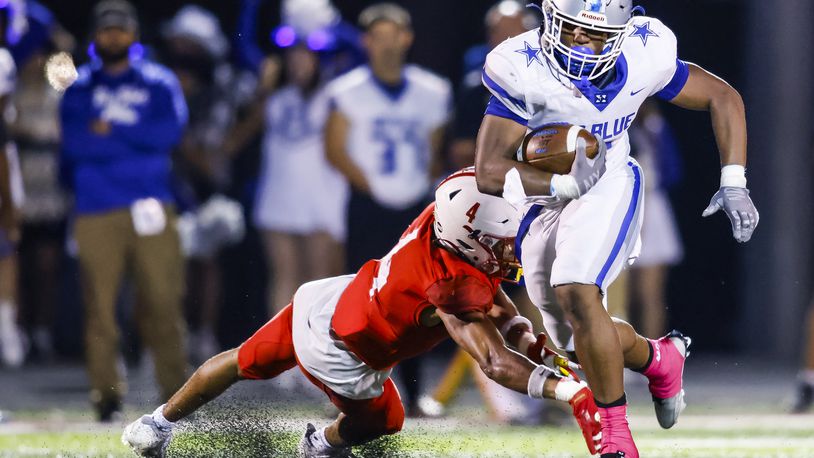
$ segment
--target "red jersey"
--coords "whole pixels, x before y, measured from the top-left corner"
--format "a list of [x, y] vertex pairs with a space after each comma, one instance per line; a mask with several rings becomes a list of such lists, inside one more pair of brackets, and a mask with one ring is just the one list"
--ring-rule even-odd
[[403, 360], [427, 351], [449, 336], [443, 324], [437, 317], [433, 320], [432, 311], [437, 308], [450, 315], [474, 311], [486, 313], [490, 310], [501, 280], [488, 276], [456, 255], [433, 244], [434, 204], [430, 204], [406, 230], [397, 244], [384, 258], [367, 262], [341, 295], [332, 319], [332, 331], [361, 360], [376, 370], [384, 370]]

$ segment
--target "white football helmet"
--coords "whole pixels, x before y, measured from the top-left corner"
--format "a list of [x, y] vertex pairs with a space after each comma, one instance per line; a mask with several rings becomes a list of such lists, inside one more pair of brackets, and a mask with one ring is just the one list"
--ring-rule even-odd
[[477, 187], [474, 168], [470, 167], [452, 174], [437, 187], [435, 194], [435, 218], [434, 231], [438, 244], [456, 253], [478, 269], [491, 276], [498, 276], [510, 281], [519, 280], [520, 267], [514, 252], [514, 244], [519, 225], [517, 211], [506, 201], [502, 198], [481, 193]]
[[[613, 68], [621, 53], [621, 48], [634, 13], [633, 0], [542, 0], [544, 19], [541, 41], [544, 54], [555, 69], [571, 79], [586, 79], [591, 80], [606, 73]], [[604, 49], [599, 55], [594, 54], [591, 50], [583, 46], [568, 47], [562, 42], [564, 28], [573, 28], [578, 26], [585, 28], [591, 32], [607, 34]]]

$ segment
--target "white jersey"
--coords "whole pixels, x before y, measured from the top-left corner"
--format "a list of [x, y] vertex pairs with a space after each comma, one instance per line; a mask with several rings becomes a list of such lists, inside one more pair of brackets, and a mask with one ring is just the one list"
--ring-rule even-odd
[[429, 165], [431, 154], [431, 133], [446, 123], [450, 112], [452, 91], [448, 81], [416, 66], [408, 65], [403, 72], [404, 87], [388, 88], [376, 79], [368, 66], [362, 66], [338, 78], [329, 84], [327, 89], [335, 109], [347, 118], [350, 124], [347, 140], [346, 149], [354, 163], [361, 168], [371, 187], [374, 199], [381, 205], [398, 210], [407, 208], [416, 204], [428, 194], [431, 187]]
[[373, 369], [360, 360], [339, 341], [333, 337], [331, 322], [338, 302], [345, 289], [356, 275], [346, 275], [314, 281], [304, 284], [296, 292], [293, 299], [292, 337], [297, 359], [301, 367], [336, 393], [346, 398], [358, 400], [373, 399], [383, 395], [384, 384], [391, 374], [392, 369], [381, 371]]
[[345, 211], [347, 196], [347, 185], [344, 179], [326, 160], [323, 145], [323, 132], [328, 113], [328, 102], [322, 92], [306, 98], [297, 87], [287, 86], [274, 93], [266, 104], [266, 126], [263, 144], [263, 163], [255, 209], [255, 224], [262, 229], [305, 235], [326, 231], [336, 240], [343, 241], [345, 237]]
[[667, 100], [674, 98], [686, 82], [688, 71], [687, 65], [677, 59], [677, 45], [674, 33], [657, 19], [641, 16], [633, 19], [633, 25], [622, 47], [622, 53], [616, 65], [615, 79], [601, 90], [590, 83], [575, 82], [558, 74], [542, 53], [539, 31], [533, 30], [504, 41], [488, 55], [483, 74], [484, 85], [510, 112], [505, 116], [527, 124], [531, 128], [554, 122], [565, 122], [582, 126], [604, 139], [608, 145], [607, 164], [609, 170], [627, 165], [630, 148], [627, 131], [635, 118], [640, 106], [647, 97], [656, 95]]
[[554, 292], [556, 286], [570, 284], [596, 284], [603, 293], [625, 267], [637, 257], [643, 216], [644, 175], [635, 160], [631, 159], [628, 131], [642, 103], [649, 95], [671, 100], [680, 92], [688, 78], [688, 65], [677, 59], [676, 38], [672, 32], [657, 19], [636, 16], [627, 32], [615, 70], [605, 77], [612, 80], [600, 88], [587, 81], [573, 81], [561, 75], [542, 53], [538, 31], [531, 31], [505, 41], [488, 55], [483, 74], [483, 82], [497, 100], [490, 103], [486, 113], [514, 120], [532, 129], [546, 123], [564, 122], [583, 126], [608, 144], [607, 171], [594, 186], [578, 200], [557, 201], [547, 197], [528, 210], [523, 218], [518, 238], [526, 285], [530, 299], [541, 310], [545, 326], [556, 346], [570, 351], [574, 349], [573, 330]]

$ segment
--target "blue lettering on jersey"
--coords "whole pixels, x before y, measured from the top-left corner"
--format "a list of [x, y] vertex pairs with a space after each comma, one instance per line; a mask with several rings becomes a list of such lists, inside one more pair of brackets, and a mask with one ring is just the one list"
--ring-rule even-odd
[[125, 84], [113, 89], [106, 86], [95, 86], [93, 93], [93, 105], [99, 112], [99, 118], [111, 122], [123, 125], [131, 126], [136, 125], [140, 121], [143, 110], [150, 102], [150, 92], [144, 88]]
[[617, 119], [613, 121], [608, 121], [603, 123], [593, 124], [590, 129], [591, 133], [600, 137], [605, 140], [617, 137], [629, 129], [635, 116], [635, 112], [628, 115]]
[[381, 159], [380, 173], [383, 175], [390, 175], [395, 173], [398, 165], [397, 154], [400, 146], [406, 144], [413, 150], [415, 154], [420, 155], [419, 159], [419, 163], [422, 167], [428, 164], [427, 149], [423, 147], [424, 143], [421, 139], [419, 133], [419, 122], [416, 120], [408, 120], [393, 118], [376, 118], [373, 125], [372, 138], [375, 141], [382, 144], [383, 148]]
[[308, 102], [286, 99], [280, 111], [280, 115], [276, 122], [278, 126], [276, 130], [272, 130], [272, 133], [279, 135], [289, 141], [296, 141], [311, 135], [318, 134], [320, 129], [311, 122], [308, 111], [309, 107]]

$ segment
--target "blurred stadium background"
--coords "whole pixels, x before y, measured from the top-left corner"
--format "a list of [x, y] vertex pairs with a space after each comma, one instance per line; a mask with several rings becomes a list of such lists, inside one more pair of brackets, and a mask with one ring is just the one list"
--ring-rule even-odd
[[[671, 268], [666, 297], [669, 328], [679, 328], [694, 339], [687, 377], [689, 409], [675, 430], [658, 432], [645, 387], [632, 381], [633, 427], [645, 456], [800, 456], [814, 456], [814, 416], [787, 416], [804, 347], [804, 325], [814, 283], [814, 259], [812, 255], [814, 172], [812, 143], [814, 47], [814, 3], [809, 0], [683, 0], [675, 1], [641, 0], [649, 15], [660, 18], [677, 33], [680, 57], [706, 67], [731, 82], [744, 95], [750, 126], [749, 188], [761, 214], [760, 227], [748, 245], [736, 245], [724, 218], [702, 220], [700, 214], [718, 183], [718, 159], [708, 115], [661, 107], [675, 134], [683, 165], [683, 179], [669, 191], [684, 247], [683, 262]], [[20, 368], [0, 368], [0, 456], [120, 456], [128, 453], [117, 441], [121, 425], [97, 424], [87, 398], [88, 386], [82, 363], [82, 311], [76, 262], [65, 253], [53, 261], [61, 265], [51, 326], [54, 354], [34, 355]], [[317, 392], [293, 379], [239, 388], [200, 414], [172, 449], [176, 456], [290, 456], [305, 419], [323, 418], [325, 406]], [[467, 384], [446, 418], [410, 420], [401, 439], [364, 452], [368, 456], [583, 456], [584, 449], [574, 427], [492, 425], [473, 387]], [[399, 0], [413, 16], [416, 39], [409, 60], [448, 78], [457, 89], [464, 76], [464, 52], [484, 40], [484, 14], [495, 2], [491, 0]], [[220, 251], [216, 256], [222, 290], [217, 299], [216, 345], [225, 349], [239, 344], [267, 319], [266, 266], [260, 236], [250, 225], [243, 240]], [[269, 37], [281, 21], [280, 2], [259, 0], [223, 1], [134, 0], [142, 23], [141, 40], [149, 55], [160, 45], [162, 28], [184, 5], [195, 4], [214, 12], [233, 46], [229, 63], [248, 72], [256, 71], [235, 50], [242, 10], [256, 6], [256, 44], [263, 53], [277, 53]], [[137, 340], [125, 329], [125, 352], [129, 367], [130, 390], [125, 400], [126, 419], [153, 408], [158, 400], [149, 362], [139, 355]], [[40, 0], [75, 39], [74, 60], [86, 62], [93, 0]], [[260, 142], [254, 140], [232, 165], [231, 185], [223, 191], [250, 212], [259, 168]], [[424, 363], [426, 391], [439, 380], [451, 349], [443, 348]], [[360, 11], [374, 1], [342, 0], [334, 3], [345, 20], [352, 24]], [[129, 321], [126, 292], [121, 300], [123, 323]]]

